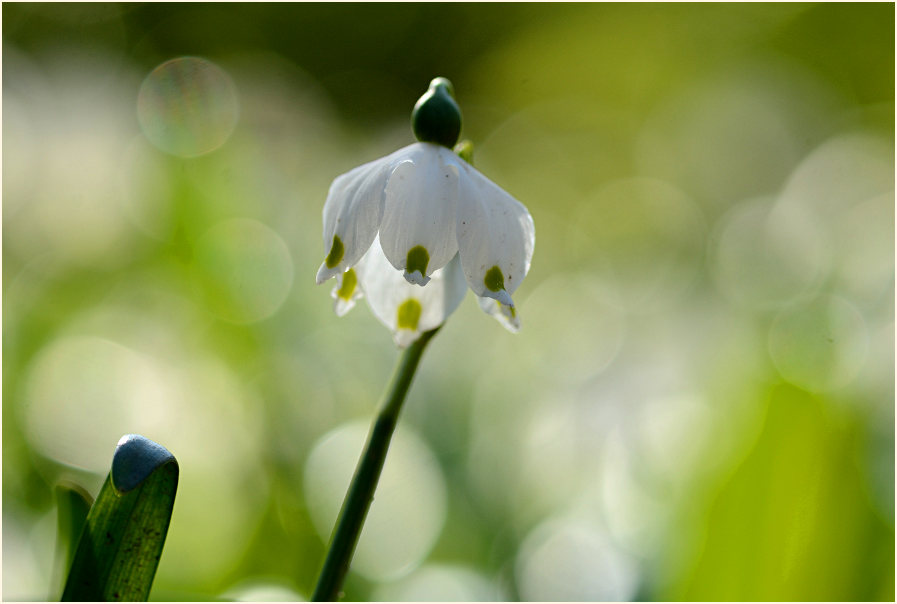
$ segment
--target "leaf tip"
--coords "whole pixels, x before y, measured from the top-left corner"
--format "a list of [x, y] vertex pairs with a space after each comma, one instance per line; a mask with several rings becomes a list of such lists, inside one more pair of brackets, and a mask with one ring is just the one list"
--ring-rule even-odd
[[177, 464], [175, 457], [164, 447], [140, 435], [134, 434], [129, 434], [122, 437], [118, 442], [112, 463], [111, 474], [112, 483], [116, 490], [122, 493], [128, 492], [141, 484], [147, 477], [164, 464], [172, 462]]

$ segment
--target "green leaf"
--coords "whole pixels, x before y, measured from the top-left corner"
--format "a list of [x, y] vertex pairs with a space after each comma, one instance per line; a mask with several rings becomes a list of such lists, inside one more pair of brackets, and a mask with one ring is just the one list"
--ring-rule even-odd
[[57, 504], [57, 526], [58, 530], [56, 560], [54, 567], [54, 586], [60, 585], [65, 573], [71, 566], [88, 513], [93, 501], [92, 497], [81, 487], [73, 483], [63, 482], [56, 486], [55, 493]]
[[119, 442], [113, 458], [111, 471], [88, 515], [62, 597], [62, 601], [147, 601], [165, 540], [175, 499], [179, 470], [174, 456], [163, 447], [139, 435], [126, 435]]

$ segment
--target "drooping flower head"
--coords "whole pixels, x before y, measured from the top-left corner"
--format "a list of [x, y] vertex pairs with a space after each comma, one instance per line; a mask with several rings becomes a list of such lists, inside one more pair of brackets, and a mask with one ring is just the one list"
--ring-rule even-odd
[[459, 304], [468, 285], [479, 298], [480, 306], [513, 332], [520, 328], [513, 295], [530, 268], [534, 245], [534, 221], [525, 207], [452, 150], [461, 131], [461, 113], [453, 97], [452, 85], [446, 78], [435, 78], [412, 112], [412, 128], [419, 141], [337, 177], [332, 183], [323, 209], [325, 259], [317, 273], [317, 284], [337, 276], [333, 293], [337, 315], [345, 314], [363, 294], [377, 317], [393, 331], [397, 344], [405, 347], [423, 332], [439, 326]]

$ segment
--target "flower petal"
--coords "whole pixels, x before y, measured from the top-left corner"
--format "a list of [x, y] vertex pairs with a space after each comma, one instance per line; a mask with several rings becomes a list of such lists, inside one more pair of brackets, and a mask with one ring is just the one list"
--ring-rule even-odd
[[404, 272], [405, 279], [410, 283], [425, 285], [435, 271], [445, 266], [456, 254], [458, 249], [455, 228], [459, 176], [458, 159], [449, 149], [430, 143], [416, 143], [405, 148], [406, 152], [392, 173], [386, 186], [385, 202], [380, 230], [381, 247], [392, 266]]
[[377, 238], [363, 260], [364, 268], [360, 277], [367, 301], [374, 315], [393, 332], [395, 343], [401, 347], [405, 347], [417, 339], [422, 332], [428, 331], [440, 326], [458, 306], [466, 293], [467, 287], [457, 255], [443, 268], [433, 272], [429, 284], [424, 289], [408, 283], [401, 272], [393, 267], [383, 252], [378, 239]]
[[482, 297], [478, 296], [478, 302], [482, 310], [496, 319], [507, 329], [513, 333], [517, 333], [520, 328], [520, 321], [516, 307], [505, 305], [490, 297]]
[[324, 245], [328, 255], [317, 272], [316, 281], [319, 285], [333, 276], [341, 275], [348, 267], [353, 266], [369, 248], [379, 228], [383, 213], [385, 188], [397, 153], [360, 166], [336, 178], [331, 185], [323, 210]]
[[470, 288], [479, 296], [494, 299], [502, 305], [513, 308], [514, 304], [511, 297], [529, 270], [535, 241], [535, 233], [533, 220], [526, 207], [471, 166], [462, 162], [459, 192], [459, 200], [456, 229], [462, 266]]
[[350, 310], [354, 307], [357, 300], [364, 296], [358, 279], [357, 264], [356, 267], [350, 268], [343, 273], [337, 276], [337, 282], [332, 291], [331, 296], [334, 300], [334, 311], [338, 317], [342, 317]]

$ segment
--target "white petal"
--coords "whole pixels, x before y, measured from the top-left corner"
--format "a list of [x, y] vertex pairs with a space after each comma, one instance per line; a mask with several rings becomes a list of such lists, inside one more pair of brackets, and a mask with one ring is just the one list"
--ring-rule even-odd
[[496, 319], [507, 329], [513, 333], [519, 332], [520, 327], [520, 321], [516, 307], [505, 305], [490, 297], [482, 297], [478, 296], [478, 302], [482, 310]]
[[331, 296], [334, 300], [334, 311], [338, 317], [344, 316], [347, 312], [353, 308], [358, 300], [363, 297], [363, 293], [361, 285], [358, 278], [358, 273], [359, 264], [354, 267], [348, 269], [343, 273], [337, 276], [337, 282], [331, 292]]
[[331, 185], [323, 210], [323, 231], [325, 252], [327, 257], [317, 272], [316, 280], [319, 285], [331, 277], [341, 274], [356, 263], [368, 249], [377, 233], [383, 214], [385, 189], [391, 170], [395, 163], [395, 153], [360, 166], [336, 178]]
[[447, 264], [458, 251], [455, 223], [458, 194], [458, 159], [449, 149], [430, 143], [416, 143], [406, 148], [407, 152], [392, 173], [386, 186], [385, 202], [380, 231], [380, 239], [384, 253], [394, 267], [404, 272], [407, 282], [425, 286], [433, 273]]
[[470, 287], [478, 296], [492, 298], [509, 308], [514, 306], [511, 295], [517, 288], [530, 268], [535, 239], [535, 233], [533, 220], [526, 207], [471, 166], [461, 162], [458, 212], [456, 225], [460, 257], [465, 276]]
[[468, 289], [456, 255], [445, 267], [434, 272], [427, 287], [421, 288], [406, 282], [401, 271], [394, 268], [384, 254], [378, 239], [376, 239], [363, 260], [364, 269], [360, 277], [367, 301], [375, 316], [392, 331], [397, 345], [404, 347], [417, 339], [421, 333], [439, 327], [459, 305]]

